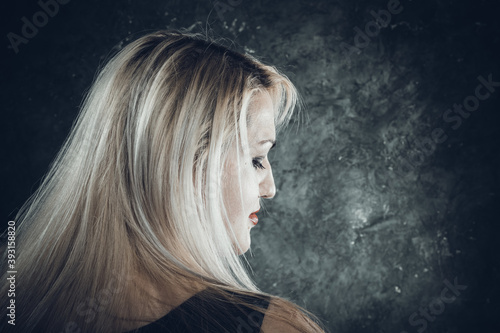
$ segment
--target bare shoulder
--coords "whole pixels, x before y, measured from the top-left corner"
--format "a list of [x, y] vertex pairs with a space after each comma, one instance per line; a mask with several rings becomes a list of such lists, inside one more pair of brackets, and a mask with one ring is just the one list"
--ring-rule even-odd
[[[291, 333], [312, 332], [316, 331], [298, 310], [294, 309], [283, 309], [283, 307], [279, 307], [274, 300], [271, 300], [263, 320], [261, 327], [261, 332], [265, 333], [269, 332], [276, 333]], [[276, 315], [284, 319], [283, 320], [276, 318], [272, 315]], [[300, 330], [296, 327], [302, 328]]]

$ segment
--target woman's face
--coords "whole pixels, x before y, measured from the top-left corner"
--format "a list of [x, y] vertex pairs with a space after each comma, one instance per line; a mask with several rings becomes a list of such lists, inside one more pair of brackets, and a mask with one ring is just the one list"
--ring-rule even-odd
[[[247, 131], [249, 156], [245, 157], [243, 149], [240, 148], [240, 164], [238, 168], [235, 143], [231, 149], [226, 161], [223, 188], [224, 201], [230, 222], [242, 252], [238, 251], [240, 255], [250, 248], [250, 230], [255, 226], [250, 215], [260, 209], [260, 197], [269, 198], [274, 197], [276, 191], [271, 166], [267, 156], [268, 152], [273, 146], [276, 139], [272, 101], [267, 93], [261, 93], [255, 97], [248, 110], [250, 121]], [[243, 203], [240, 199], [240, 187], [238, 181], [238, 173], [241, 177], [241, 188]]]

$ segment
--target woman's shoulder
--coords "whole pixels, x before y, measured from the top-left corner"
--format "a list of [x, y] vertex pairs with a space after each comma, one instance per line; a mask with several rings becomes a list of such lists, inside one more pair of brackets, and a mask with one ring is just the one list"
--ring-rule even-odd
[[235, 291], [220, 293], [206, 290], [197, 293], [159, 319], [132, 332], [146, 333], [161, 332], [206, 332], [210, 333], [229, 332], [243, 332], [248, 333], [271, 332], [276, 333], [323, 332], [309, 316], [293, 303], [282, 298], [265, 294]]
[[151, 332], [164, 332], [165, 328], [169, 332], [241, 332], [256, 333], [260, 332], [263, 320], [270, 301], [270, 296], [236, 292], [226, 293], [224, 298], [222, 295], [205, 290], [197, 293], [180, 305], [169, 312], [163, 317], [155, 321], [132, 332], [138, 332], [142, 333]]

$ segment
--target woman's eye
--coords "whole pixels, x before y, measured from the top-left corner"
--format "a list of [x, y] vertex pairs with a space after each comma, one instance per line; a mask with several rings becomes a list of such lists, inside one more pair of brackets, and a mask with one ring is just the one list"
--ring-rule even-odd
[[265, 169], [265, 168], [262, 164], [262, 159], [253, 159], [252, 163], [253, 163], [254, 168], [259, 169]]

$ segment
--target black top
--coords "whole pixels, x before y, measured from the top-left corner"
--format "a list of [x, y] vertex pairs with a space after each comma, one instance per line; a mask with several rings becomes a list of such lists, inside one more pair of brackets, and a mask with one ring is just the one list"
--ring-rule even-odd
[[[216, 299], [213, 297], [201, 297], [205, 291], [196, 294], [158, 320], [129, 332], [146, 333], [166, 332], [177, 333], [206, 333], [258, 333], [264, 318], [264, 314], [248, 307], [235, 304], [226, 300]], [[247, 302], [260, 307], [265, 311], [268, 307], [269, 303], [269, 299], [263, 300], [256, 297], [239, 294], [232, 294], [235, 296]]]

